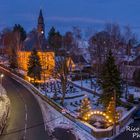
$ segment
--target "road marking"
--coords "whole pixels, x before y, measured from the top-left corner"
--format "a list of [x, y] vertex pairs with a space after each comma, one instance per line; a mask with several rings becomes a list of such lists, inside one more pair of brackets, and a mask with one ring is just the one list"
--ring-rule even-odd
[[26, 114], [25, 121], [27, 121], [27, 111]]
[[25, 103], [25, 114], [26, 112], [25, 117], [25, 121], [24, 134], [24, 140], [26, 139], [27, 127], [27, 121], [28, 117], [27, 110], [27, 105]]
[[44, 122], [45, 130], [46, 132], [47, 130], [47, 126], [46, 122]]
[[26, 132], [27, 128], [27, 123], [25, 123], [25, 131], [24, 131], [26, 135], [27, 130]]
[[24, 135], [23, 139], [26, 140], [26, 134], [27, 130], [26, 132], [27, 128], [27, 124], [25, 122], [24, 134]]

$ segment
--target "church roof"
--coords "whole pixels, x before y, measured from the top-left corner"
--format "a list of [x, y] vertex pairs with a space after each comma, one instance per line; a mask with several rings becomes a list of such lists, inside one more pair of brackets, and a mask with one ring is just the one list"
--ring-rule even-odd
[[42, 10], [43, 9], [40, 9], [39, 16], [39, 17], [43, 17]]
[[39, 13], [38, 22], [38, 24], [44, 24], [44, 20], [42, 12], [42, 8]]

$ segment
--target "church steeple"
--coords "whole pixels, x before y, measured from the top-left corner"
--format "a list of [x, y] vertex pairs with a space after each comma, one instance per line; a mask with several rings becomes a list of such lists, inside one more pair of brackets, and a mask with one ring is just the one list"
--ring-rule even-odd
[[41, 35], [42, 36], [43, 35], [44, 37], [45, 31], [45, 27], [44, 20], [42, 12], [42, 9], [40, 9], [40, 11], [38, 19], [38, 24], [37, 28], [39, 36]]

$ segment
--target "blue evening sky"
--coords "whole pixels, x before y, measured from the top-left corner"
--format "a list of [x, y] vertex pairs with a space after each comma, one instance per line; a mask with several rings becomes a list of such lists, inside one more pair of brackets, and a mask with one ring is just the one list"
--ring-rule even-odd
[[19, 23], [23, 25], [27, 31], [31, 30], [34, 27], [36, 27], [39, 10], [41, 8], [43, 9], [44, 19], [45, 17], [46, 31], [47, 29], [48, 31], [51, 26], [55, 26], [58, 30], [63, 31], [64, 31], [68, 30], [72, 28], [72, 26], [79, 26], [84, 29], [88, 27], [93, 27], [95, 30], [102, 26], [107, 22], [116, 22], [123, 26], [125, 25], [129, 25], [133, 28], [135, 32], [139, 33], [140, 31], [140, 0], [0, 0], [0, 29], [4, 28], [2, 27], [12, 26], [16, 23]]

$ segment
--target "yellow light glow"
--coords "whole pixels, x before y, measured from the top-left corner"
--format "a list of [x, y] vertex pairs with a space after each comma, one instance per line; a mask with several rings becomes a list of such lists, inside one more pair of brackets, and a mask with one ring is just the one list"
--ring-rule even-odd
[[110, 124], [112, 121], [113, 120], [109, 120]]
[[103, 115], [103, 112], [100, 112], [101, 115]]
[[88, 114], [88, 117], [90, 117], [90, 114]]
[[97, 114], [99, 114], [99, 111], [97, 111]]
[[109, 117], [109, 116], [105, 116], [107, 120]]
[[[38, 52], [39, 58], [40, 56], [40, 61], [42, 66], [43, 72], [42, 70], [42, 75], [48, 77], [52, 74], [52, 70], [54, 69], [55, 65], [55, 57], [54, 52], [40, 52], [42, 51]], [[18, 62], [19, 66], [22, 70], [27, 71], [28, 67], [29, 56], [31, 55], [31, 52], [23, 51], [19, 51], [18, 54]], [[31, 78], [30, 80], [32, 80]]]
[[84, 117], [85, 122], [87, 120], [89, 119], [86, 117]]

